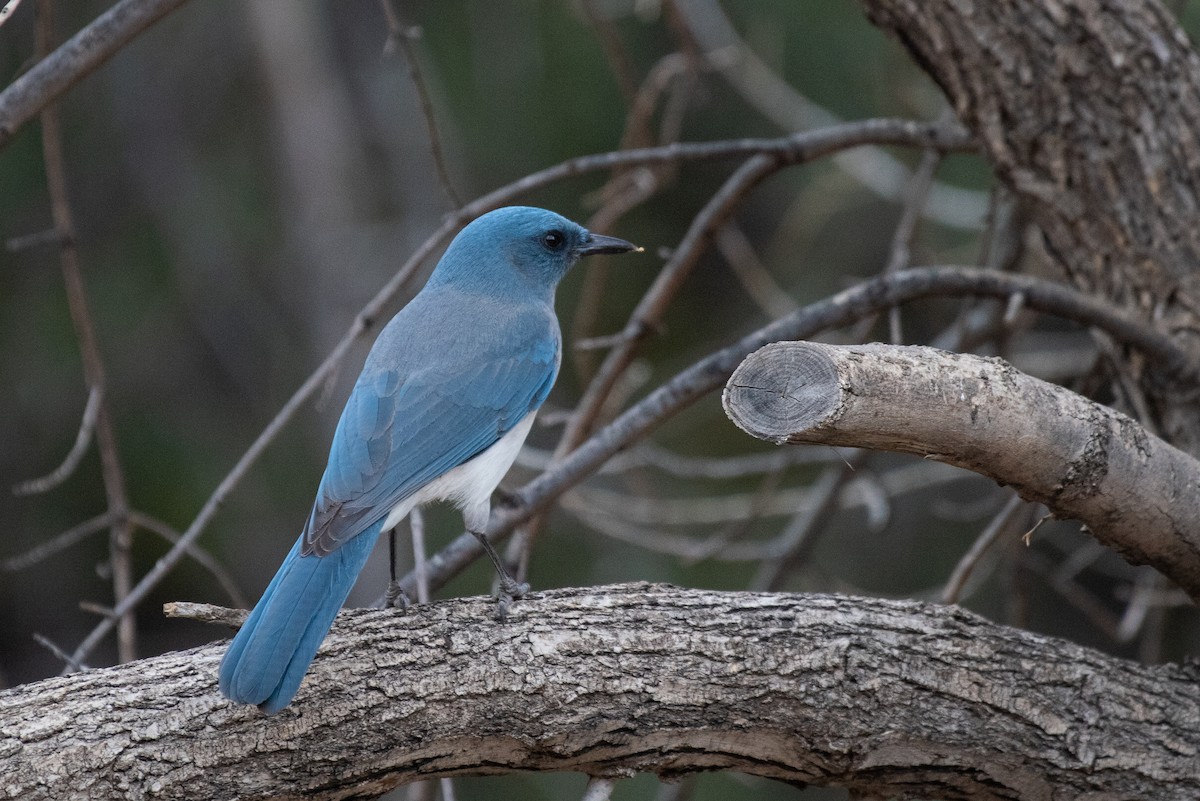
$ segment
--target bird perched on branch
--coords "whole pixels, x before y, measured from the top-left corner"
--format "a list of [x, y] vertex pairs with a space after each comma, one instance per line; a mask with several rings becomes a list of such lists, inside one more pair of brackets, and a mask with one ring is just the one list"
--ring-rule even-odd
[[328, 463], [303, 532], [226, 652], [219, 671], [220, 691], [234, 702], [254, 704], [270, 715], [288, 705], [380, 534], [393, 528], [417, 505], [438, 500], [452, 500], [462, 511], [466, 528], [481, 542], [500, 575], [501, 608], [529, 589], [512, 578], [486, 538], [491, 495], [514, 460], [556, 378], [561, 358], [561, 333], [552, 302], [559, 280], [581, 256], [642, 250], [621, 239], [597, 235], [555, 213], [531, 207], [507, 207], [485, 214], [468, 225], [452, 242], [421, 292], [390, 321], [373, 345], [336, 428]]

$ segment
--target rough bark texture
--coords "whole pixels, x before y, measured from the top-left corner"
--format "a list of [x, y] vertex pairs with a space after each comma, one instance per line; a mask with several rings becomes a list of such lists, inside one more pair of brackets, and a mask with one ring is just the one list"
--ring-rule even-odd
[[[861, 0], [873, 22], [895, 34], [950, 98], [960, 120], [975, 132], [1001, 179], [1028, 200], [1050, 250], [1077, 285], [1137, 310], [1200, 357], [1200, 81], [1200, 58], [1170, 13], [1156, 0], [993, 0]], [[1148, 383], [1167, 439], [1194, 454], [1200, 453], [1200, 405], [1184, 390]]]
[[1057, 640], [996, 625], [956, 608], [874, 599], [784, 594], [715, 593], [644, 584], [537, 594], [515, 606], [507, 624], [495, 623], [488, 598], [441, 602], [410, 611], [343, 612], [292, 706], [273, 717], [225, 701], [215, 690], [220, 644], [45, 681], [0, 693], [0, 795], [12, 798], [157, 798], [372, 797], [399, 783], [438, 776], [550, 769], [616, 777], [643, 770], [669, 776], [696, 770], [731, 769], [787, 781], [846, 786], [869, 796], [957, 799], [1188, 799], [1200, 798], [1200, 675], [1190, 667], [1137, 665]]
[[1128, 417], [1058, 386], [1025, 375], [1000, 359], [950, 353], [931, 348], [879, 345], [839, 346], [783, 341], [765, 347], [748, 357], [729, 379], [724, 394], [725, 409], [734, 422], [753, 436], [775, 442], [812, 443], [873, 448], [911, 453], [964, 467], [1015, 488], [1026, 500], [1042, 502], [1058, 516], [1082, 520], [1094, 535], [1135, 564], [1151, 564], [1200, 599], [1200, 462], [1149, 433]]

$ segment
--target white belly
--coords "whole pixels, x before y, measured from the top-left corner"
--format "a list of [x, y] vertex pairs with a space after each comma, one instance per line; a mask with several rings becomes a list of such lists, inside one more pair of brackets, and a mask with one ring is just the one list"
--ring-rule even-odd
[[451, 469], [393, 507], [384, 522], [383, 530], [387, 531], [400, 523], [414, 507], [434, 501], [450, 501], [462, 510], [467, 529], [481, 532], [487, 523], [491, 495], [510, 468], [528, 435], [536, 414], [536, 410], [527, 415], [490, 447], [468, 461]]

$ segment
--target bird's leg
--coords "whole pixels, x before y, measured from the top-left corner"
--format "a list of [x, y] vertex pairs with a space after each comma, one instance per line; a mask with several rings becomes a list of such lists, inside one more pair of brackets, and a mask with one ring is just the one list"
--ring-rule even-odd
[[405, 612], [412, 603], [397, 578], [396, 569], [396, 531], [394, 527], [389, 530], [389, 566], [390, 582], [385, 597], [385, 608], [398, 608]]
[[499, 596], [496, 616], [498, 620], [503, 621], [513, 600], [522, 598], [530, 591], [530, 585], [525, 582], [519, 582], [512, 576], [483, 531], [471, 529], [470, 532], [480, 543], [493, 563], [499, 578]]

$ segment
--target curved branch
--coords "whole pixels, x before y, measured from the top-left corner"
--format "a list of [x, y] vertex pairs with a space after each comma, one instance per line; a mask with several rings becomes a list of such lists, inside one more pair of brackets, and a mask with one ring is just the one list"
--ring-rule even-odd
[[1056, 515], [1081, 520], [1098, 539], [1118, 551], [1133, 564], [1151, 564], [1196, 598], [1200, 598], [1200, 462], [1149, 433], [1129, 417], [1058, 386], [1025, 375], [1003, 361], [921, 347], [879, 345], [838, 346], [801, 342], [778, 342], [750, 355], [728, 380], [723, 399], [727, 415], [748, 434], [777, 443], [812, 443], [907, 452], [963, 467], [1013, 487], [1025, 500], [1043, 503]]
[[0, 770], [8, 794], [25, 799], [143, 795], [163, 799], [376, 796], [401, 783], [443, 776], [554, 770], [615, 777], [643, 771], [672, 776], [700, 770], [730, 769], [791, 782], [842, 786], [867, 797], [914, 796], [950, 799], [1144, 798], [1189, 801], [1200, 793], [1194, 755], [1200, 751], [1200, 684], [1193, 668], [1141, 666], [1068, 643], [999, 626], [957, 608], [875, 599], [779, 594], [721, 593], [642, 585], [537, 593], [514, 607], [506, 624], [492, 621], [490, 599], [463, 599], [422, 606], [409, 613], [356, 611], [341, 615], [291, 708], [268, 718], [252, 707], [231, 705], [215, 689], [219, 644], [37, 683], [0, 693]]
[[[833, 113], [804, 96], [771, 69], [738, 34], [716, 0], [677, 0], [678, 16], [707, 58], [742, 98], [762, 115], [784, 130], [802, 130], [838, 124], [841, 120]], [[835, 155], [833, 161], [863, 187], [885, 200], [902, 201], [913, 178], [905, 164], [880, 148], [874, 147]], [[987, 213], [986, 192], [935, 182], [928, 201], [918, 212], [944, 225], [978, 231]]]

